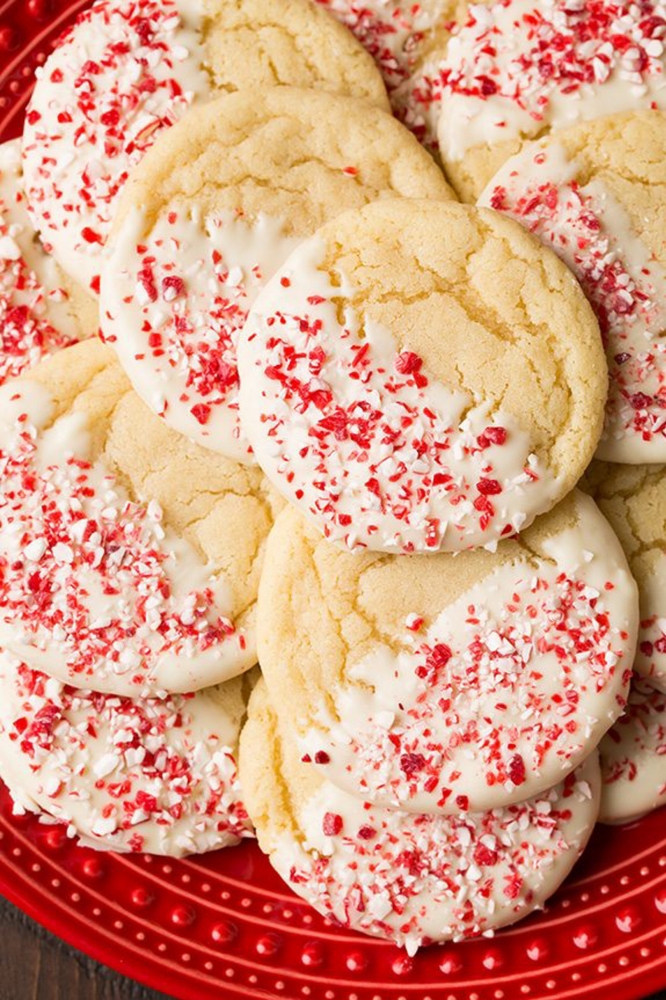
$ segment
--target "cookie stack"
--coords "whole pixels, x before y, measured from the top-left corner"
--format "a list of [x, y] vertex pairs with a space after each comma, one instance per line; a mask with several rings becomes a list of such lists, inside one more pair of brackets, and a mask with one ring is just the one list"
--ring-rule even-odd
[[62, 40], [39, 75], [21, 145], [4, 146], [0, 163], [0, 374], [0, 767], [17, 805], [66, 822], [74, 836], [106, 848], [177, 855], [217, 849], [253, 834], [287, 883], [327, 917], [407, 947], [491, 932], [544, 904], [583, 851], [594, 825], [641, 815], [664, 799], [666, 616], [661, 609], [664, 520], [661, 314], [666, 300], [660, 234], [666, 126], [659, 106], [666, 21], [657, 10], [556, 0], [464, 6], [436, 1], [416, 8], [260, 0], [190, 2], [98, 0]]

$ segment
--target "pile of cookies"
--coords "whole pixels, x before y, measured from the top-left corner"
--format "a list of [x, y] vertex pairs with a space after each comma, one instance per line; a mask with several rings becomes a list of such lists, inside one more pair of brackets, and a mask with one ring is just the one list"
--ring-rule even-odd
[[409, 6], [336, 0], [97, 0], [64, 36], [40, 72], [20, 140], [0, 147], [0, 773], [15, 801], [97, 848], [178, 855], [215, 850], [254, 835], [288, 885], [327, 917], [408, 948], [492, 932], [543, 905], [580, 856], [597, 821], [623, 823], [666, 802], [666, 408], [665, 80], [666, 3], [600, 4], [593, 0], [508, 0], [472, 5], [435, 0]]

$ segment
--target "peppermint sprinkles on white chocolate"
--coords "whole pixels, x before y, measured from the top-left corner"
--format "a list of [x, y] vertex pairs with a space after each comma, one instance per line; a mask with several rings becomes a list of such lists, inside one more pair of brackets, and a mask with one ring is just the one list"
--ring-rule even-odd
[[[65, 450], [55, 461], [45, 461], [42, 452], [43, 438], [22, 412], [10, 447], [5, 441], [0, 453], [0, 619], [5, 645], [29, 660], [30, 650], [61, 660], [72, 683], [82, 687], [101, 685], [102, 691], [118, 679], [138, 695], [147, 690], [163, 690], [158, 681], [162, 662], [182, 662], [183, 677], [189, 677], [190, 664], [199, 655], [222, 659], [232, 649], [245, 650], [246, 638], [220, 611], [212, 577], [203, 564], [196, 574], [210, 579], [209, 587], [174, 594], [174, 580], [184, 552], [174, 553], [175, 538], [166, 536], [159, 504], [132, 502], [105, 469]], [[19, 383], [12, 404], [21, 412], [23, 384]]]
[[[220, 705], [202, 715], [202, 696], [183, 695], [160, 699], [135, 700], [86, 692], [68, 687], [23, 665], [0, 667], [3, 683], [13, 685], [4, 697], [13, 707], [8, 719], [6, 705], [3, 709], [4, 734], [31, 774], [28, 786], [22, 789], [31, 808], [31, 792], [43, 808], [70, 823], [70, 832], [98, 838], [100, 845], [133, 852], [148, 851], [172, 854], [199, 852], [226, 846], [251, 835], [251, 826], [241, 800], [233, 748], [223, 742], [219, 734], [233, 730]], [[4, 761], [11, 772], [12, 760]]]
[[24, 167], [28, 202], [35, 225], [47, 246], [52, 245], [63, 267], [98, 293], [100, 256], [110, 229], [116, 203], [130, 170], [152, 145], [159, 134], [179, 119], [196, 99], [207, 97], [209, 86], [196, 51], [196, 34], [186, 27], [180, 11], [189, 9], [190, 21], [199, 21], [197, 2], [180, 4], [171, 0], [99, 0], [89, 9], [83, 12], [38, 75], [38, 84], [27, 113], [24, 140]]
[[[521, 135], [535, 135], [545, 125], [556, 127], [614, 112], [666, 102], [664, 66], [664, 37], [666, 33], [666, 4], [662, 2], [609, 2], [602, 0], [498, 0], [491, 5], [473, 4], [467, 21], [455, 32], [437, 76], [443, 102], [439, 137], [444, 157], [459, 160], [470, 146], [499, 142]], [[474, 126], [466, 135], [460, 134], [461, 118], [450, 113], [456, 106]]]

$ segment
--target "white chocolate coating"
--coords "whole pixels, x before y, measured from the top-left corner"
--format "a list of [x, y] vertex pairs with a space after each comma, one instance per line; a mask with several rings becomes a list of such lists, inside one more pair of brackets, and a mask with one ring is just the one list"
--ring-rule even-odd
[[132, 697], [144, 692], [191, 691], [219, 682], [250, 668], [255, 660], [252, 640], [228, 618], [229, 587], [223, 573], [215, 574], [192, 545], [161, 524], [162, 512], [157, 503], [131, 502], [123, 486], [109, 475], [101, 458], [90, 462], [91, 431], [84, 412], [67, 413], [48, 426], [54, 404], [47, 388], [28, 380], [8, 383], [0, 389], [0, 476], [3, 484], [0, 494], [0, 642], [17, 656], [66, 683]]
[[532, 138], [547, 129], [557, 129], [613, 113], [654, 106], [666, 107], [666, 84], [663, 40], [666, 27], [666, 4], [662, 2], [617, 2], [600, 4], [591, 0], [497, 0], [489, 4], [473, 4], [468, 19], [450, 40], [442, 67], [438, 138], [444, 161], [460, 161], [472, 147], [493, 145], [521, 137]]
[[493, 208], [519, 221], [564, 260], [580, 281], [598, 317], [605, 344], [610, 376], [605, 427], [596, 456], [609, 461], [637, 464], [666, 462], [666, 417], [662, 399], [666, 378], [666, 351], [662, 334], [666, 324], [666, 271], [651, 249], [636, 235], [626, 210], [596, 178], [583, 186], [576, 182], [578, 165], [555, 140], [544, 147], [532, 143], [500, 169], [481, 196], [478, 204]]
[[181, 205], [159, 217], [147, 239], [136, 240], [145, 228], [141, 212], [135, 208], [116, 237], [102, 276], [101, 301], [101, 324], [105, 341], [113, 345], [140, 398], [172, 428], [199, 444], [242, 462], [252, 461], [251, 450], [238, 421], [237, 337], [257, 292], [300, 241], [284, 234], [281, 222], [264, 215], [250, 221], [228, 212], [203, 217], [194, 201], [186, 209]]
[[1, 653], [0, 658], [0, 762], [18, 810], [41, 811], [68, 824], [70, 833], [98, 848], [179, 856], [213, 850], [237, 843], [240, 838], [250, 836], [252, 829], [240, 797], [235, 758], [244, 704], [239, 681], [198, 694], [140, 701], [71, 689]]
[[666, 803], [666, 694], [654, 688], [646, 681], [636, 677], [633, 682], [625, 711], [600, 743], [600, 758], [602, 770], [602, 789], [600, 821], [611, 824], [628, 822], [638, 818]]
[[527, 799], [552, 786], [588, 756], [625, 707], [638, 628], [637, 591], [619, 542], [592, 501], [581, 494], [576, 495], [577, 523], [543, 541], [544, 558], [526, 554], [506, 562], [499, 551], [497, 569], [455, 600], [424, 630], [418, 606], [406, 621], [397, 651], [382, 643], [347, 670], [338, 688], [324, 692], [313, 718], [296, 720], [302, 757], [318, 766], [325, 778], [353, 795], [381, 805], [417, 812], [455, 813], [491, 809]]

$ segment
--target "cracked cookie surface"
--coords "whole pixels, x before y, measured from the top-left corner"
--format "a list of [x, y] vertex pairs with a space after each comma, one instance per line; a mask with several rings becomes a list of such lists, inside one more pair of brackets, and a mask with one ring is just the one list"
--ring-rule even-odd
[[492, 808], [523, 800], [549, 787], [584, 760], [622, 711], [628, 690], [638, 625], [638, 595], [618, 540], [590, 498], [576, 492], [516, 539], [501, 542], [496, 553], [482, 551], [424, 556], [354, 555], [329, 545], [292, 507], [281, 513], [270, 535], [259, 594], [257, 631], [259, 659], [275, 710], [290, 728], [303, 763], [354, 796], [412, 811], [456, 813]]
[[346, 208], [360, 209], [370, 201], [391, 197], [449, 199], [453, 196], [441, 172], [414, 138], [390, 116], [353, 99], [284, 87], [255, 92], [250, 103], [242, 92], [224, 97], [190, 113], [187, 119], [162, 136], [133, 175], [120, 205], [102, 282], [101, 311], [104, 338], [113, 344], [137, 392], [169, 425], [202, 445], [243, 461], [254, 461], [238, 419], [237, 340], [251, 304], [259, 289], [299, 242]]
[[350, 547], [399, 552], [453, 550], [494, 543], [502, 536], [519, 530], [569, 492], [594, 452], [603, 419], [606, 371], [597, 324], [577, 283], [552, 252], [543, 250], [521, 227], [495, 213], [455, 204], [397, 201], [376, 203], [336, 219], [297, 249], [255, 300], [239, 342], [241, 421], [261, 466], [277, 487], [332, 539]]
[[271, 85], [288, 84], [353, 95], [388, 110], [388, 101], [382, 79], [370, 55], [336, 20], [307, 0], [144, 0], [100, 0], [82, 14], [38, 73], [38, 81], [26, 117], [23, 151], [28, 201], [35, 226], [64, 269], [93, 293], [98, 292], [101, 257], [119, 195], [133, 166], [138, 163], [160, 133], [182, 118], [189, 108], [221, 93], [244, 90], [250, 103], [257, 89]]
[[0, 615], [0, 643], [31, 666], [75, 686], [128, 696], [195, 690], [224, 680], [251, 667], [256, 661], [254, 630], [255, 603], [265, 540], [280, 502], [259, 471], [203, 451], [172, 432], [146, 409], [129, 385], [111, 350], [95, 340], [66, 349], [33, 370], [29, 378], [12, 381], [0, 389], [1, 450], [0, 455], [0, 552], [2, 604]]

